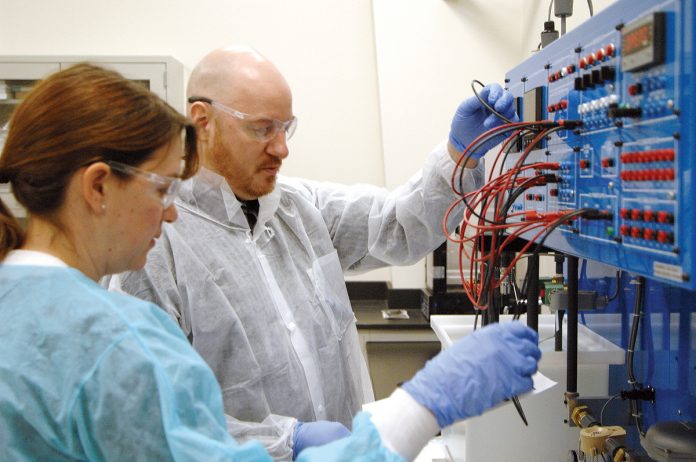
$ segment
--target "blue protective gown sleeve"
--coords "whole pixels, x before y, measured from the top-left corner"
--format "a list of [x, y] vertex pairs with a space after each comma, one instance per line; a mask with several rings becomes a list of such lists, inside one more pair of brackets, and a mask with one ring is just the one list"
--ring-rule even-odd
[[297, 462], [334, 462], [351, 461], [355, 462], [364, 461], [404, 462], [403, 458], [384, 447], [378, 431], [373, 424], [368, 413], [360, 412], [353, 420], [352, 433], [350, 437], [338, 440], [323, 446], [306, 448], [298, 457]]

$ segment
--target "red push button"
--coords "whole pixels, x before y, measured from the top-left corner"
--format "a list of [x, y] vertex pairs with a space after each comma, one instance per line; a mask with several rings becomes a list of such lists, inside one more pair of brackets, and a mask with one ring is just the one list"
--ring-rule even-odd
[[661, 243], [669, 243], [669, 244], [673, 243], [674, 239], [673, 235], [671, 232], [663, 231], [665, 230], [661, 230], [657, 232], [657, 241]]
[[613, 43], [609, 43], [611, 44], [606, 45], [605, 50], [608, 57], [614, 56], [615, 51], [615, 47]]
[[642, 93], [642, 84], [640, 83], [636, 83], [634, 84], [630, 84], [628, 88], [629, 95], [634, 96]]
[[657, 214], [657, 221], [660, 223], [673, 223], [674, 219], [673, 214], [665, 211], [659, 211]]

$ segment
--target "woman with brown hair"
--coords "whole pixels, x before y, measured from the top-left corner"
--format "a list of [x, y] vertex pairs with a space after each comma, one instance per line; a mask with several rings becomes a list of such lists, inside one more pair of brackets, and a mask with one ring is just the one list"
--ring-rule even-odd
[[103, 275], [142, 268], [164, 222], [175, 221], [177, 213], [172, 203], [181, 181], [197, 171], [196, 132], [186, 119], [149, 91], [113, 72], [88, 64], [80, 64], [42, 80], [14, 112], [0, 161], [0, 181], [11, 183], [16, 200], [29, 212], [26, 233], [0, 201], [0, 317], [4, 322], [0, 355], [0, 452], [3, 460], [209, 460], [226, 455], [235, 444], [226, 432], [217, 382], [207, 366], [194, 352], [180, 330], [159, 307], [125, 295], [107, 292], [96, 283]]

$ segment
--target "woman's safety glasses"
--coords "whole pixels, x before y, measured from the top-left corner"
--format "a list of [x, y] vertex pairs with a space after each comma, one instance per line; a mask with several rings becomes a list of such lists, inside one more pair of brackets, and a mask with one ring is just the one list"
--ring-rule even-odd
[[297, 126], [297, 118], [293, 116], [290, 120], [284, 121], [260, 117], [256, 117], [242, 112], [206, 97], [201, 97], [196, 96], [188, 98], [188, 103], [202, 102], [210, 105], [238, 119], [246, 121], [245, 130], [251, 137], [260, 141], [267, 142], [275, 138], [279, 133], [284, 132], [287, 141], [291, 138], [295, 131]]
[[182, 181], [180, 178], [164, 176], [126, 164], [114, 161], [105, 161], [112, 169], [128, 175], [138, 176], [144, 179], [148, 182], [156, 187], [156, 190], [160, 197], [162, 205], [165, 209], [171, 206], [179, 191]]

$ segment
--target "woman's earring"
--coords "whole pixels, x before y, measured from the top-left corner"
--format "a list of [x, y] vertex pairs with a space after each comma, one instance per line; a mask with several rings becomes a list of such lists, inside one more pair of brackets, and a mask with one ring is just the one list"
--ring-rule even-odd
[[102, 202], [101, 207], [102, 210], [106, 210], [106, 205], [107, 204], [103, 203]]

